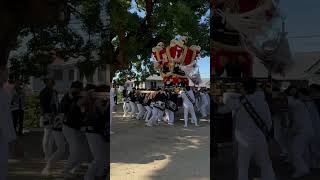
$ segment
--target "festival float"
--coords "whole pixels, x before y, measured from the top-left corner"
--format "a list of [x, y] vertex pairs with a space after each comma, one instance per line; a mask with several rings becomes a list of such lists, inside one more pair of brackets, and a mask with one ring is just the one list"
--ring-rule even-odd
[[[255, 60], [260, 61], [269, 72], [268, 77], [262, 79], [258, 79], [260, 85], [268, 86], [272, 86], [272, 74], [279, 74], [283, 75], [290, 68], [293, 63], [287, 38], [285, 32], [274, 31], [274, 28], [282, 17], [280, 11], [278, 1], [268, 0], [218, 0], [213, 11], [213, 15], [211, 25], [215, 28], [211, 28], [212, 32], [211, 64], [212, 74], [211, 79], [214, 79], [213, 88], [213, 94], [216, 100], [221, 101], [223, 92], [239, 92], [239, 82], [244, 78], [249, 77], [253, 77], [253, 64]], [[219, 116], [216, 117], [218, 129], [217, 136], [221, 137], [216, 141], [225, 142], [232, 141], [232, 130], [233, 125], [230, 114], [220, 117], [224, 121], [219, 121]], [[229, 118], [226, 122], [225, 118]]]
[[164, 86], [167, 87], [184, 87], [189, 85], [189, 79], [196, 85], [201, 84], [201, 79], [197, 63], [197, 59], [200, 53], [201, 47], [196, 45], [193, 45], [189, 47], [187, 45], [187, 36], [183, 36], [178, 39], [172, 39], [169, 45], [166, 48], [164, 42], [159, 42], [156, 47], [152, 48], [152, 53], [154, 61], [154, 65], [155, 69], [159, 72], [161, 77], [163, 78]]

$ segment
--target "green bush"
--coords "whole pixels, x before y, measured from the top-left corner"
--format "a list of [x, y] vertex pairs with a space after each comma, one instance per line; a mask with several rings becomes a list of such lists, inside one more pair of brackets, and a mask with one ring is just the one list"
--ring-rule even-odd
[[33, 95], [26, 97], [26, 105], [25, 116], [24, 127], [27, 128], [37, 128], [39, 127], [40, 115], [40, 104], [39, 95], [38, 93], [34, 93]]

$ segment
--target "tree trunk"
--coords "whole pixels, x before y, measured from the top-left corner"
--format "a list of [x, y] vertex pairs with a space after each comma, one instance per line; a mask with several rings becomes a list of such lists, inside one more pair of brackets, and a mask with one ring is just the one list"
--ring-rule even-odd
[[[117, 32], [117, 33], [119, 37], [119, 43], [118, 52], [116, 55], [116, 57], [113, 62], [111, 69], [111, 77], [115, 76], [116, 71], [121, 70], [128, 69], [130, 66], [130, 59], [128, 59], [125, 52], [126, 42], [127, 39], [132, 36], [136, 36], [136, 34], [131, 34], [133, 33], [129, 32], [126, 37], [125, 30], [121, 28], [123, 27], [119, 27], [119, 32]], [[146, 0], [146, 4], [145, 8], [146, 10], [146, 14], [145, 21], [142, 21], [141, 26], [140, 24], [141, 30], [141, 35], [144, 36], [150, 36], [150, 42], [152, 42], [152, 33], [151, 35], [153, 25], [152, 24], [152, 16], [154, 4], [154, 0]], [[137, 39], [139, 38], [138, 36]]]
[[153, 4], [153, 0], [146, 0], [146, 8], [145, 6], [146, 10], [146, 23], [147, 27], [148, 27], [150, 28], [152, 24], [152, 20]]

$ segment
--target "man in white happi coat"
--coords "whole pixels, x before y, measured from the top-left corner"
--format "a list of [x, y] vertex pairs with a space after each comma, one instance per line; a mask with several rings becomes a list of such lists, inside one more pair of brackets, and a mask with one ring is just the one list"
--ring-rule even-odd
[[211, 112], [210, 108], [210, 104], [211, 100], [209, 93], [209, 89], [207, 89], [205, 93], [206, 97], [208, 103], [206, 107], [207, 114], [209, 117], [210, 114], [210, 110]]
[[123, 98], [123, 110], [124, 112], [123, 117], [127, 117], [128, 114], [131, 110], [131, 108], [128, 97], [128, 92], [126, 87], [125, 87], [122, 92]]
[[305, 153], [311, 142], [313, 134], [314, 134], [312, 125], [312, 121], [309, 114], [307, 107], [301, 100], [299, 97], [299, 93], [296, 87], [289, 87], [287, 91], [288, 95], [289, 116], [292, 123], [289, 132], [291, 156], [292, 156], [292, 161], [295, 171], [291, 178], [299, 178], [306, 175], [310, 173], [310, 168], [306, 161]]
[[208, 110], [207, 108], [209, 104], [209, 99], [207, 97], [205, 90], [202, 89], [200, 92], [201, 102], [200, 100], [201, 104], [200, 109], [202, 116], [202, 118], [206, 118], [208, 115]]
[[[115, 133], [111, 131], [111, 127], [113, 126], [111, 126], [112, 122], [112, 113], [115, 107], [115, 103], [114, 99], [115, 93], [115, 88], [111, 88], [110, 93], [110, 134], [114, 134]], [[112, 84], [111, 85], [112, 87]]]
[[16, 135], [15, 130], [13, 124], [10, 108], [10, 103], [9, 94], [5, 91], [3, 87], [5, 83], [6, 81], [7, 83], [8, 74], [7, 69], [0, 69], [0, 180], [7, 180], [8, 168], [9, 148], [9, 144], [13, 142], [16, 138]]
[[44, 80], [45, 86], [41, 91], [39, 96], [40, 100], [41, 117], [40, 122], [44, 129], [43, 142], [42, 140], [43, 149], [46, 161], [50, 158], [53, 152], [54, 139], [52, 133], [53, 121], [57, 112], [57, 105], [56, 96], [57, 92], [54, 88], [55, 84], [54, 80], [50, 78]]
[[[219, 106], [217, 110], [219, 114], [220, 113], [233, 112], [233, 117], [236, 123], [235, 128], [235, 138], [237, 143], [238, 153], [237, 157], [238, 180], [248, 180], [248, 172], [251, 159], [254, 159], [256, 164], [261, 168], [261, 180], [275, 180], [276, 178], [272, 167], [272, 163], [269, 156], [268, 147], [266, 137], [264, 133], [259, 129], [254, 120], [250, 115], [240, 100], [241, 94], [237, 93], [224, 93], [223, 97], [223, 101], [225, 105]], [[256, 91], [256, 82], [254, 79], [250, 79], [244, 82], [244, 87], [242, 91], [243, 95], [248, 101], [255, 112], [261, 117], [263, 122], [270, 131], [272, 125], [271, 116], [268, 104], [265, 100], [264, 92], [260, 91]]]
[[187, 85], [185, 93], [184, 91], [180, 91], [180, 93], [179, 97], [181, 97], [183, 101], [184, 113], [184, 120], [185, 122], [184, 127], [186, 128], [188, 125], [188, 121], [189, 117], [188, 116], [190, 112], [192, 120], [191, 122], [195, 124], [195, 126], [198, 126], [197, 118], [195, 114], [194, 106], [195, 102], [195, 97], [193, 92], [190, 87], [189, 85], [188, 87]]

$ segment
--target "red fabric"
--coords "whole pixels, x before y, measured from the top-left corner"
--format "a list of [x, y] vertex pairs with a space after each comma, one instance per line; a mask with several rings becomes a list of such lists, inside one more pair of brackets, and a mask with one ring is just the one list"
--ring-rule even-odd
[[185, 65], [189, 65], [192, 61], [193, 50], [192, 52], [192, 50], [188, 48], [184, 62]]
[[238, 52], [219, 51], [218, 52], [213, 49], [215, 48], [212, 48], [211, 51], [211, 59], [212, 65], [211, 63], [211, 68], [216, 72], [222, 69], [223, 68], [221, 62], [221, 56], [224, 56], [228, 58], [229, 59], [237, 59], [237, 57], [241, 56], [245, 58], [245, 62], [242, 64], [242, 68], [244, 75], [245, 76], [247, 77], [252, 76], [253, 70], [252, 72], [253, 65], [253, 61], [251, 56], [249, 53], [245, 52], [238, 53]]
[[157, 61], [162, 60], [163, 60], [165, 53], [166, 55], [166, 51], [167, 50], [164, 49], [160, 50], [159, 55], [160, 55], [160, 59], [157, 58], [156, 52], [152, 52], [153, 55]]
[[[188, 48], [184, 62], [186, 66], [187, 65], [188, 65], [196, 59], [192, 59], [193, 54], [193, 50], [189, 48]], [[197, 58], [197, 56], [198, 56], [200, 52], [198, 50], [196, 53], [196, 57], [195, 58]]]
[[175, 86], [179, 84], [181, 82], [183, 82], [187, 85], [189, 85], [189, 81], [188, 78], [184, 78], [172, 76], [167, 76], [169, 77], [164, 77], [164, 84], [168, 84], [166, 82], [170, 81], [171, 83], [172, 81], [172, 85]]
[[259, 1], [260, 0], [239, 0], [239, 3], [240, 13], [244, 13], [250, 11], [254, 9], [256, 9], [257, 5]]
[[166, 50], [164, 49], [163, 49], [159, 52], [160, 58], [162, 61], [164, 58], [165, 53], [166, 55]]
[[173, 46], [175, 47], [171, 47], [170, 50], [170, 55], [173, 59], [176, 55], [177, 49], [177, 46]]
[[177, 57], [179, 58], [182, 54], [184, 49], [181, 47], [177, 45]]

